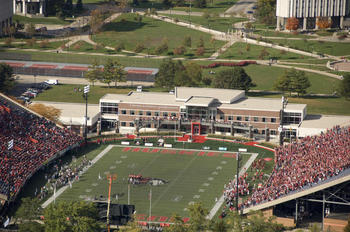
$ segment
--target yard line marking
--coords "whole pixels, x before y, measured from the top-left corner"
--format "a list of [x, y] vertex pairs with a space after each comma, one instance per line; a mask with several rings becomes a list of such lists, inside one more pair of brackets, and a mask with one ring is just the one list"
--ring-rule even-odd
[[182, 170], [180, 172], [174, 180], [172, 181], [171, 182], [163, 192], [156, 200], [152, 205], [154, 208], [160, 200], [167, 192], [177, 181], [183, 174], [191, 165], [197, 158], [199, 156], [194, 156], [191, 160], [191, 161], [187, 163], [186, 167]]
[[[82, 175], [88, 170], [97, 162], [106, 154], [114, 147], [114, 145], [110, 145], [106, 148], [95, 157], [91, 162], [91, 166], [88, 167], [82, 170], [81, 175]], [[69, 185], [65, 185], [56, 192], [56, 197], [53, 195], [41, 205], [43, 209], [44, 208], [45, 208], [51, 203], [58, 197], [66, 190], [69, 188]], [[73, 180], [72, 184], [76, 181], [74, 180]]]
[[[215, 203], [214, 207], [210, 210], [210, 212], [207, 216], [206, 218], [210, 219], [210, 220], [215, 216], [217, 212], [224, 202], [224, 195], [222, 195], [219, 200]], [[258, 155], [258, 153], [253, 153], [246, 163], [244, 164], [239, 173], [239, 176], [241, 176], [246, 172], [257, 157]], [[236, 180], [237, 179], [232, 180], [235, 182]]]

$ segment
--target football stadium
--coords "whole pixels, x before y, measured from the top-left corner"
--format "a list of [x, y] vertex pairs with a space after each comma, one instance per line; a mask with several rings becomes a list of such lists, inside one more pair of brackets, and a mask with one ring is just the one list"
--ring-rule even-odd
[[[230, 138], [215, 138], [204, 135], [133, 135], [114, 135], [94, 137], [87, 140], [31, 111], [2, 94], [0, 100], [1, 177], [0, 184], [1, 212], [3, 223], [8, 225], [9, 221], [8, 214], [23, 196], [37, 197], [44, 208], [62, 201], [82, 201], [131, 207], [126, 218], [123, 210], [112, 208], [112, 225], [123, 225], [134, 215], [135, 220], [143, 225], [157, 224], [163, 226], [170, 225], [175, 214], [181, 217], [184, 223], [190, 222], [189, 206], [199, 202], [209, 211], [208, 218], [223, 217], [229, 212], [238, 210], [242, 215], [258, 210], [269, 216], [275, 215], [277, 222], [289, 227], [294, 227], [310, 220], [321, 222], [323, 226], [330, 227], [336, 231], [341, 231], [349, 214], [349, 168], [350, 132], [349, 127], [334, 127], [319, 135], [306, 137], [290, 144], [274, 148], [267, 144]], [[103, 219], [107, 218], [102, 209], [98, 215]]]

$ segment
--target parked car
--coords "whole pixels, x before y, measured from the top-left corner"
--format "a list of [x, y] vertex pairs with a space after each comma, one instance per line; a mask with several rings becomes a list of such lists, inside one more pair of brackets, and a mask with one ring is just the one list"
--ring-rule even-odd
[[52, 80], [47, 80], [44, 82], [50, 85], [58, 85], [58, 80], [50, 79]]

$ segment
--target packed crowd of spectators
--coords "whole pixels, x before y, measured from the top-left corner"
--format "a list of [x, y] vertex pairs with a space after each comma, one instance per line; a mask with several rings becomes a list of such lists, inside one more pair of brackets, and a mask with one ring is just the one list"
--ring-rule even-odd
[[350, 168], [350, 128], [341, 128], [337, 126], [318, 136], [306, 137], [299, 142], [282, 146], [276, 149], [276, 157], [274, 170], [269, 178], [263, 186], [256, 188], [251, 197], [244, 204], [245, 207], [276, 199], [285, 195], [293, 191], [301, 190], [303, 188], [310, 187], [331, 178], [336, 176], [346, 169]]
[[[72, 133], [68, 130], [58, 127], [53, 123], [28, 111], [12, 102], [0, 96], [0, 194], [12, 197], [16, 194], [25, 182], [27, 178], [31, 176], [36, 170], [61, 151], [69, 147], [82, 141], [82, 138]], [[8, 143], [13, 139], [13, 147], [9, 150]]]
[[75, 180], [79, 180], [79, 176], [81, 175], [84, 170], [92, 165], [91, 161], [86, 158], [86, 156], [84, 156], [82, 160], [78, 163], [76, 163], [74, 156], [73, 159], [73, 165], [65, 164], [63, 165], [59, 159], [53, 166], [51, 172], [53, 172], [51, 176], [45, 175], [45, 179], [47, 180], [47, 184], [45, 186], [41, 187], [40, 192], [35, 191], [35, 195], [40, 199], [44, 199], [47, 195], [52, 193], [56, 187], [57, 190], [61, 187], [69, 184], [70, 186]]

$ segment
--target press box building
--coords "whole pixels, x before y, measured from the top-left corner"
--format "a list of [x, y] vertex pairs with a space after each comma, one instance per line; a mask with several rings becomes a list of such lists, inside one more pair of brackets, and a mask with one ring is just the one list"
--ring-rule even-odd
[[[244, 91], [240, 90], [205, 88], [176, 87], [174, 93], [136, 92], [131, 92], [128, 94], [107, 94], [100, 99], [100, 105], [101, 123], [103, 130], [111, 129], [123, 134], [166, 130], [167, 131], [175, 131], [190, 132], [195, 135], [212, 133], [213, 134], [235, 135], [236, 133], [243, 134], [247, 134], [251, 137], [256, 136], [264, 137], [269, 136], [275, 137], [279, 134], [278, 129], [280, 126], [282, 103], [280, 99], [275, 99], [246, 97]], [[283, 112], [283, 124], [286, 125], [292, 124], [297, 125], [301, 123], [307, 114], [307, 108], [305, 104], [287, 104]], [[296, 130], [287, 131], [296, 135]]]

